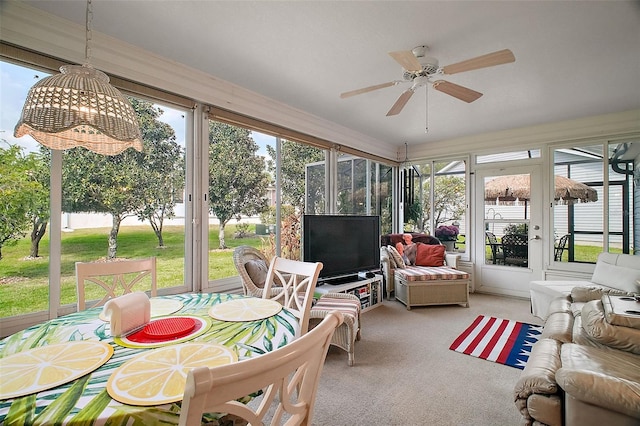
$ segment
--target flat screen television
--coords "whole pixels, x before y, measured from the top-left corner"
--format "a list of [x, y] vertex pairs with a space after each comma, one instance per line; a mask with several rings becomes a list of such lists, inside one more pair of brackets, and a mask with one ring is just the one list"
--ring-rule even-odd
[[320, 273], [319, 284], [336, 284], [347, 281], [352, 278], [357, 279], [358, 272], [368, 272], [380, 269], [380, 216], [344, 215], [303, 215], [303, 261], [323, 262], [323, 268]]

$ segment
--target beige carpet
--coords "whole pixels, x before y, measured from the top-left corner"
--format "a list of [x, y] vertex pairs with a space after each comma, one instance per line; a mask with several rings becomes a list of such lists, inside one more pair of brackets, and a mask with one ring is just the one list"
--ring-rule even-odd
[[347, 367], [347, 353], [334, 347], [330, 348], [320, 382], [312, 425], [475, 425], [518, 425], [521, 418], [513, 402], [512, 390], [522, 370], [457, 353], [448, 349], [452, 341], [480, 314], [538, 324], [542, 322], [530, 314], [529, 300], [478, 294], [471, 294], [469, 309], [459, 305], [412, 308], [411, 312], [398, 302], [385, 300], [383, 305], [363, 314], [363, 339], [356, 343], [354, 367]]

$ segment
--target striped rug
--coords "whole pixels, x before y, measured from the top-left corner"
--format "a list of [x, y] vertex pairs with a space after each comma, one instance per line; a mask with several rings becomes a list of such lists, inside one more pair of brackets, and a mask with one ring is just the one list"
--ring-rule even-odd
[[450, 347], [451, 350], [517, 368], [524, 369], [533, 345], [539, 338], [543, 327], [515, 321], [480, 315], [474, 321], [461, 335], [457, 337]]

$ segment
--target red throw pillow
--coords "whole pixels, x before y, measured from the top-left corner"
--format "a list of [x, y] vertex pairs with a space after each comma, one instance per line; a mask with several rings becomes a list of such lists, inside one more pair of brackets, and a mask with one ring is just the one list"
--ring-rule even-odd
[[417, 243], [417, 253], [416, 258], [415, 265], [420, 266], [444, 266], [445, 254], [445, 245], [432, 245], [421, 243]]

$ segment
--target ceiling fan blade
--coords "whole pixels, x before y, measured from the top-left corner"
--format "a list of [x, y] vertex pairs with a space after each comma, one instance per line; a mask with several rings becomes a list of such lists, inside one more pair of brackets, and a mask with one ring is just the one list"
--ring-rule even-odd
[[488, 67], [514, 62], [515, 58], [514, 54], [508, 49], [501, 50], [491, 53], [446, 66], [442, 68], [443, 74], [452, 74]]
[[442, 80], [438, 80], [433, 83], [433, 87], [434, 89], [442, 92], [466, 102], [471, 103], [479, 98], [484, 94], [462, 86], [446, 81]]
[[389, 82], [371, 86], [351, 91], [342, 93], [340, 96], [341, 98], [345, 98], [376, 90], [392, 86], [398, 84], [398, 82], [396, 81], [391, 81], [393, 82]]
[[402, 93], [392, 107], [385, 116], [391, 116], [399, 114], [402, 110], [413, 94], [415, 90], [411, 89], [408, 89]]
[[406, 70], [412, 72], [422, 71], [422, 66], [415, 56], [412, 51], [397, 51], [395, 52], [389, 52], [389, 55], [395, 60]]

